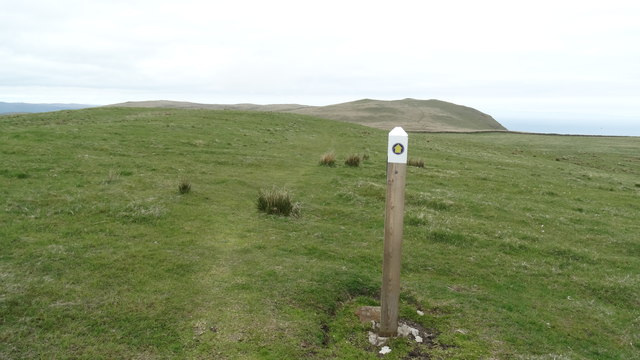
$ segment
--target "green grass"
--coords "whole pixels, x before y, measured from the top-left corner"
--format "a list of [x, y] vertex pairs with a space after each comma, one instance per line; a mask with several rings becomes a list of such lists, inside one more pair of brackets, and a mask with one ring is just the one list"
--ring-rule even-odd
[[[100, 108], [0, 118], [0, 359], [66, 358], [223, 359], [377, 359], [377, 349], [367, 344], [367, 326], [359, 324], [353, 312], [358, 306], [379, 304], [383, 235], [387, 132], [296, 115], [222, 111]], [[446, 359], [636, 359], [640, 354], [640, 186], [640, 138], [598, 138], [499, 134], [410, 134], [410, 156], [426, 160], [424, 168], [408, 167], [402, 273], [401, 316], [434, 333], [432, 345], [419, 347], [403, 339], [394, 339], [387, 359], [419, 358]], [[298, 218], [264, 215], [255, 208], [259, 189], [275, 187], [289, 189], [305, 209]], [[318, 166], [317, 156], [330, 148], [339, 154], [366, 153], [371, 157], [356, 168]], [[191, 193], [182, 196], [175, 186], [180, 179], [190, 179]]]

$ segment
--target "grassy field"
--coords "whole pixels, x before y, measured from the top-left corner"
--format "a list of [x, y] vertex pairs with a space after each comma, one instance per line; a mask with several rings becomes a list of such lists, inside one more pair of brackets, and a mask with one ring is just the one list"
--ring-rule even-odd
[[[0, 359], [378, 359], [378, 349], [367, 342], [368, 325], [361, 325], [353, 312], [362, 305], [377, 305], [381, 278], [387, 131], [291, 114], [195, 110], [98, 108], [85, 110], [0, 117]], [[409, 157], [425, 160], [425, 168], [409, 167], [407, 175], [405, 228], [402, 276], [401, 317], [431, 335], [422, 345], [402, 338], [391, 340], [389, 359], [638, 359], [640, 350], [640, 138], [559, 137], [500, 133], [496, 134], [409, 134]], [[268, 216], [255, 209], [259, 191], [275, 187], [287, 190], [300, 205], [299, 217]], [[321, 155], [332, 151], [337, 155], [336, 167], [319, 166]], [[367, 155], [359, 167], [344, 166], [344, 159], [353, 154]], [[190, 192], [177, 191], [180, 183], [190, 183]]]

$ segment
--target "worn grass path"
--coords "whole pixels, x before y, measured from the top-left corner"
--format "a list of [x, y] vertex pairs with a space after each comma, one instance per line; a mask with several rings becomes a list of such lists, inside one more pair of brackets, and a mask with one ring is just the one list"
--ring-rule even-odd
[[[76, 111], [0, 117], [0, 359], [58, 358], [205, 359], [275, 359], [378, 358], [378, 349], [367, 344], [367, 326], [359, 324], [353, 312], [360, 305], [378, 305], [382, 249], [387, 131], [295, 115], [222, 111], [100, 108]], [[410, 157], [425, 159], [425, 168], [408, 168], [402, 282], [402, 317], [432, 332], [433, 342], [419, 346], [404, 339], [392, 340], [389, 358], [478, 359], [635, 359], [640, 353], [640, 139], [636, 138], [597, 138], [500, 134], [410, 134]], [[254, 206], [260, 188], [286, 187], [302, 205], [299, 219], [262, 215]], [[366, 154], [369, 158], [355, 169], [342, 164], [350, 154]], [[321, 154], [336, 152], [337, 167], [318, 166]], [[180, 195], [177, 184], [188, 179], [193, 189]]]

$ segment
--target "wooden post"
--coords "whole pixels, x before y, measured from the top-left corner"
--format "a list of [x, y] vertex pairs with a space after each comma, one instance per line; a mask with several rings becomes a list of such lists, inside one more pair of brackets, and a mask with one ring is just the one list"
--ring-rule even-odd
[[381, 293], [381, 321], [379, 335], [385, 337], [396, 336], [398, 325], [400, 282], [401, 252], [403, 228], [405, 184], [408, 140], [408, 134], [400, 127], [396, 127], [389, 134], [388, 148], [387, 181], [384, 249], [382, 286]]

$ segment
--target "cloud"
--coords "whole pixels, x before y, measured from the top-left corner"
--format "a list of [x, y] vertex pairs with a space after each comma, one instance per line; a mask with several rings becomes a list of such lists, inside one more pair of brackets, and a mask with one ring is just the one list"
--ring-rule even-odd
[[640, 2], [615, 0], [605, 3], [593, 1], [556, 1], [518, 2], [493, 0], [481, 1], [327, 1], [306, 2], [287, 0], [185, 1], [115, 0], [94, 1], [62, 0], [25, 0], [6, 3], [0, 16], [0, 99], [24, 101], [109, 103], [130, 100], [165, 98], [196, 101], [332, 103], [365, 97], [387, 99], [411, 97], [434, 98], [458, 102], [499, 116], [545, 109], [549, 112], [589, 112], [629, 116], [640, 114], [640, 48], [634, 45], [640, 37]]

